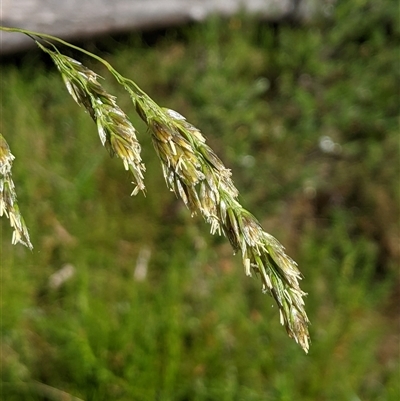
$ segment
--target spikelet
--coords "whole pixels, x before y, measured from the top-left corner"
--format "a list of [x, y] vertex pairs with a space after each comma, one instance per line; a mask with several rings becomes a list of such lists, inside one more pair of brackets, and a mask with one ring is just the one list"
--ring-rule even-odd
[[50, 55], [60, 72], [68, 91], [78, 105], [83, 106], [90, 115], [96, 124], [102, 145], [106, 147], [112, 157], [115, 155], [122, 159], [125, 170], [130, 170], [134, 177], [134, 181], [135, 187], [131, 195], [136, 195], [140, 190], [145, 191], [143, 172], [145, 171], [145, 167], [141, 159], [141, 148], [136, 136], [136, 131], [126, 115], [116, 103], [116, 97], [111, 95], [99, 84], [98, 80], [99, 76], [94, 72], [83, 65], [79, 62], [56, 51], [52, 51], [38, 43], [38, 46], [44, 51]]
[[295, 262], [286, 254], [283, 246], [272, 236], [264, 231], [255, 217], [237, 202], [238, 192], [231, 178], [231, 173], [208, 145], [202, 133], [178, 113], [169, 109], [161, 108], [145, 95], [132, 93], [129, 89], [138, 113], [149, 127], [155, 149], [161, 161], [164, 175], [168, 187], [180, 197], [193, 215], [199, 212], [211, 226], [211, 234], [223, 233], [229, 240], [235, 252], [241, 252], [245, 274], [249, 276], [253, 272], [261, 278], [263, 292], [269, 293], [275, 300], [279, 308], [281, 324], [285, 326], [287, 332], [307, 353], [309, 349], [309, 335], [308, 328], [309, 320], [305, 311], [303, 298], [306, 294], [300, 288], [301, 274]]
[[20, 243], [26, 246], [30, 249], [33, 249], [29, 236], [28, 231], [23, 218], [20, 212], [17, 202], [17, 198], [14, 184], [11, 178], [11, 173], [12, 163], [15, 158], [10, 151], [9, 147], [3, 136], [0, 133], [0, 217], [4, 215], [10, 220], [10, 224], [13, 229], [12, 242], [14, 244]]

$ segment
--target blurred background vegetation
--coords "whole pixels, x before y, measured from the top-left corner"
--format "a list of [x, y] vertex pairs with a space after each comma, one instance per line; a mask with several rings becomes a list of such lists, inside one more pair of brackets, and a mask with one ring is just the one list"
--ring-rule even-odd
[[119, 103], [139, 130], [146, 170], [147, 196], [129, 197], [133, 187], [119, 160], [111, 160], [101, 145], [93, 122], [68, 96], [58, 72], [38, 51], [4, 61], [1, 67], [1, 128], [16, 158], [13, 175], [21, 209], [29, 228], [34, 251], [11, 245], [11, 231], [5, 218], [0, 222], [1, 276], [1, 400], [16, 400], [222, 400], [399, 400], [399, 113], [399, 15], [397, 2], [363, 0], [351, 2], [342, 1], [318, 19], [305, 25], [291, 21], [269, 24], [241, 15], [229, 19], [211, 18], [205, 23], [151, 34], [134, 34], [84, 45], [107, 60], [119, 71], [134, 80], [161, 105], [177, 110], [202, 131], [233, 174], [243, 204], [259, 218], [265, 230], [278, 238], [303, 271], [312, 342], [308, 356], [286, 335], [271, 297], [262, 294], [259, 280], [245, 277], [239, 256], [234, 256], [226, 239], [209, 236], [209, 227], [198, 217], [194, 219], [166, 187], [149, 138], [128, 97], [100, 66], [78, 54], [69, 53], [108, 78], [103, 85], [118, 96]]

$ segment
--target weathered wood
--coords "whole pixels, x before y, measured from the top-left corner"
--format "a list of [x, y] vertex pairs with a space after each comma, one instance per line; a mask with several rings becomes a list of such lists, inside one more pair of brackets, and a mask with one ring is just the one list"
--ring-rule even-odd
[[[150, 28], [165, 27], [191, 21], [200, 21], [212, 13], [217, 13], [223, 15], [230, 15], [242, 9], [250, 13], [256, 13], [268, 19], [279, 19], [299, 11], [302, 0], [62, 0], [1, 0], [0, 17], [2, 26], [18, 27], [54, 35], [69, 40], [91, 37], [102, 34]], [[8, 53], [24, 49], [32, 45], [32, 41], [23, 34], [0, 32], [0, 53]]]

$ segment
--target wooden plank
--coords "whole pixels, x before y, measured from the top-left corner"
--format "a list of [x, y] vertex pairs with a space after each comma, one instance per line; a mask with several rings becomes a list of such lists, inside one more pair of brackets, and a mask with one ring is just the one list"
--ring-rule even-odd
[[[50, 34], [70, 40], [92, 37], [103, 34], [172, 26], [190, 21], [201, 21], [211, 14], [231, 15], [242, 9], [250, 13], [256, 13], [264, 18], [272, 20], [280, 19], [298, 11], [300, 0], [153, 0], [9, 0], [0, 0], [0, 15], [1, 25], [11, 27], [18, 27]], [[33, 42], [23, 34], [0, 32], [0, 53], [4, 54], [22, 50], [31, 46]]]

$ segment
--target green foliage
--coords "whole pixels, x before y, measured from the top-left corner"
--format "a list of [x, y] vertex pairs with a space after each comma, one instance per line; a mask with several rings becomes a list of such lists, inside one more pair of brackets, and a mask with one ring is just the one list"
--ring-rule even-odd
[[[270, 298], [260, 293], [256, 281], [244, 278], [241, 263], [219, 237], [209, 237], [204, 222], [192, 218], [165, 186], [142, 124], [134, 114], [128, 115], [140, 131], [148, 197], [130, 198], [130, 177], [102, 151], [91, 120], [67, 96], [57, 71], [45, 68], [38, 54], [30, 55], [22, 66], [2, 65], [0, 132], [5, 134], [14, 155], [13, 178], [34, 251], [10, 244], [11, 228], [1, 220], [1, 400], [62, 399], [37, 384], [42, 383], [85, 400], [338, 400], [395, 400], [399, 397], [398, 368], [398, 303], [395, 287], [398, 283], [399, 152], [398, 137], [398, 15], [392, 2], [340, 2], [331, 19], [311, 26], [267, 25], [237, 16], [225, 22], [214, 18], [203, 25], [180, 30], [149, 48], [135, 36], [123, 45], [112, 44], [113, 52], [106, 57], [124, 76], [133, 77], [159, 103], [176, 109], [207, 134], [207, 140], [232, 170], [236, 186], [241, 189], [243, 203], [255, 209], [264, 226], [284, 242], [301, 267], [311, 326], [312, 347], [308, 356], [302, 355], [281, 330]], [[73, 264], [75, 274], [59, 286], [52, 286], [49, 278], [66, 264]], [[130, 98], [122, 94], [117, 98], [121, 108], [129, 114]], [[106, 81], [111, 93], [120, 93], [115, 85]], [[150, 260], [139, 261], [145, 250], [150, 251]], [[148, 269], [144, 279], [139, 274], [140, 266]]]

